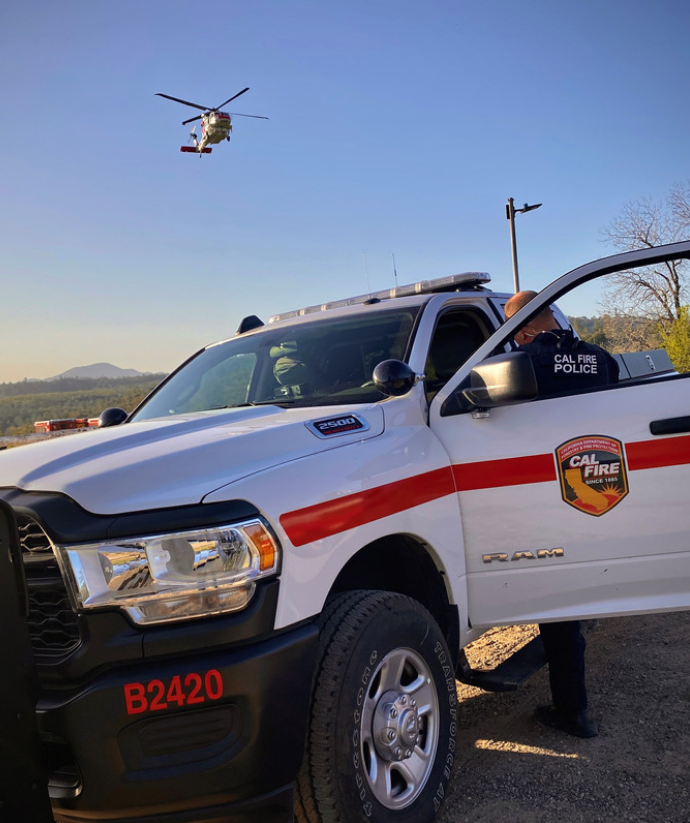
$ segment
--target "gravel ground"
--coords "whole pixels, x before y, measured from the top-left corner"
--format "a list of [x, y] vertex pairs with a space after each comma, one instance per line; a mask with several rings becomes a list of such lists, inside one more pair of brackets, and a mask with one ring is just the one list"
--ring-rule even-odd
[[[587, 677], [591, 716], [600, 724], [600, 736], [583, 741], [540, 726], [532, 718], [533, 708], [550, 700], [546, 668], [514, 693], [492, 693], [459, 684], [459, 723], [456, 767], [446, 802], [438, 816], [441, 823], [690, 823], [690, 612], [603, 620], [587, 631]], [[469, 648], [468, 657], [474, 667], [490, 668], [508, 649], [522, 645], [537, 631], [533, 626], [491, 631]]]

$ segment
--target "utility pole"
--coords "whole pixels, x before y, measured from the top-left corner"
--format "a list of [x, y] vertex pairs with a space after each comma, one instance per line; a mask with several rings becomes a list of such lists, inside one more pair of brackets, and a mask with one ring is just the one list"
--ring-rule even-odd
[[523, 208], [515, 209], [514, 204], [514, 199], [510, 197], [506, 206], [506, 216], [510, 223], [510, 230], [512, 257], [514, 288], [515, 293], [519, 292], [519, 283], [517, 249], [515, 227], [515, 213], [523, 213], [537, 209], [542, 205], [541, 203], [532, 205], [524, 204]]

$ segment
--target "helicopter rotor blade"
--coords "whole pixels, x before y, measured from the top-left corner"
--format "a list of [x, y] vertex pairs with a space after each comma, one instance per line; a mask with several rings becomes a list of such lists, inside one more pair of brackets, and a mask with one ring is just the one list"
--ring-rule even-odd
[[164, 94], [160, 93], [156, 93], [155, 96], [160, 96], [188, 106], [193, 107], [200, 110], [205, 111], [210, 109], [210, 107], [204, 106], [197, 104]]
[[182, 122], [182, 125], [186, 125], [197, 120], [201, 120], [202, 114], [197, 116], [189, 119]]
[[260, 119], [269, 119], [268, 117], [262, 116], [252, 115], [248, 114], [236, 113], [229, 112], [228, 114], [232, 116], [239, 116], [250, 117]]
[[249, 87], [247, 87], [242, 90], [236, 94], [213, 109], [211, 109], [217, 111], [225, 105], [235, 99], [249, 90]]

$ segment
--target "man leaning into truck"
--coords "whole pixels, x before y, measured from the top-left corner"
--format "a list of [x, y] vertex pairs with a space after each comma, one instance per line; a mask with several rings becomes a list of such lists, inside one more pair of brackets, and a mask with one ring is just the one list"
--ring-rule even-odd
[[[581, 390], [618, 382], [619, 370], [615, 359], [602, 348], [578, 339], [571, 330], [560, 328], [551, 310], [547, 307], [516, 333], [514, 338], [520, 350], [529, 353], [535, 368], [539, 398], [575, 393]], [[535, 718], [544, 725], [581, 738], [595, 737], [598, 733], [598, 726], [589, 718], [585, 676], [585, 643], [579, 620], [540, 624], [539, 628], [548, 663], [549, 679], [553, 704], [536, 708]], [[538, 294], [533, 291], [520, 291], [506, 302], [504, 309], [507, 320]]]

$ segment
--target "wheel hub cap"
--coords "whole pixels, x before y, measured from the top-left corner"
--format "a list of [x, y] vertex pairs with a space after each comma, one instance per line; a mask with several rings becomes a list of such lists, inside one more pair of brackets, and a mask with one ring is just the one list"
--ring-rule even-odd
[[376, 751], [381, 758], [387, 761], [402, 761], [411, 757], [420, 737], [420, 721], [415, 700], [404, 693], [392, 690], [383, 694], [379, 700], [374, 713], [373, 722], [373, 738]]

